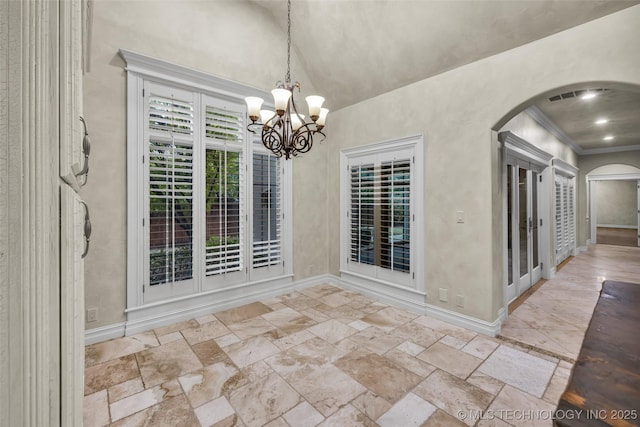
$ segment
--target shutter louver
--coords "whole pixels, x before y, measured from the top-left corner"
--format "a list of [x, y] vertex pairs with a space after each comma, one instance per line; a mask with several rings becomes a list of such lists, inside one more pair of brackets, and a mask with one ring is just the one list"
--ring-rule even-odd
[[408, 273], [410, 269], [410, 249], [411, 215], [410, 211], [411, 165], [410, 160], [394, 160], [375, 165], [364, 165], [352, 166], [350, 172], [351, 185], [350, 216], [350, 260], [358, 263], [374, 265], [390, 270]]
[[149, 129], [166, 133], [171, 133], [189, 135], [193, 135], [193, 107], [191, 103], [151, 95], [149, 98]]
[[207, 107], [205, 121], [205, 136], [209, 139], [226, 143], [233, 143], [239, 146], [243, 141], [244, 124], [243, 115], [239, 112], [233, 112], [214, 107]]
[[164, 142], [153, 140], [149, 141], [149, 209], [150, 213], [149, 230], [150, 286], [193, 278], [193, 256], [192, 252], [193, 234], [193, 184], [192, 180], [193, 164], [193, 149], [188, 143]]
[[555, 185], [555, 204], [556, 236], [556, 253], [560, 253], [564, 245], [563, 239], [562, 208], [562, 186], [559, 178], [556, 178]]
[[281, 195], [279, 159], [273, 155], [258, 153], [253, 153], [253, 246], [252, 251], [253, 267], [258, 268], [278, 264], [282, 261], [281, 240]]

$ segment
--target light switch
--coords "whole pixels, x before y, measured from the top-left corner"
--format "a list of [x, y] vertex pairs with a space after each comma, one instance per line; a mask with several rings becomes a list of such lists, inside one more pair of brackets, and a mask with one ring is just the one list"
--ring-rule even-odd
[[456, 223], [465, 223], [466, 218], [465, 217], [465, 212], [463, 211], [456, 211]]

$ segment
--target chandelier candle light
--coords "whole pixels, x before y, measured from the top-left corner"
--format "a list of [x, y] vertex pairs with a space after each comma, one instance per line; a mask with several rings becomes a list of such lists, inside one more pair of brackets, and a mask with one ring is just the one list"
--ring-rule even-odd
[[279, 81], [271, 92], [274, 98], [275, 112], [268, 110], [261, 109], [264, 99], [257, 97], [249, 97], [245, 98], [251, 123], [246, 128], [254, 134], [258, 128], [262, 127], [262, 144], [278, 157], [284, 156], [286, 160], [299, 154], [308, 152], [312, 148], [314, 134], [321, 134], [324, 140], [325, 134], [321, 131], [324, 127], [329, 110], [321, 107], [325, 98], [315, 95], [306, 97], [310, 121], [305, 123], [305, 116], [298, 113], [295, 103], [293, 93], [295, 88], [300, 89], [300, 83], [291, 81], [290, 72], [291, 20], [291, 0], [288, 0], [287, 63], [287, 71], [284, 82]]

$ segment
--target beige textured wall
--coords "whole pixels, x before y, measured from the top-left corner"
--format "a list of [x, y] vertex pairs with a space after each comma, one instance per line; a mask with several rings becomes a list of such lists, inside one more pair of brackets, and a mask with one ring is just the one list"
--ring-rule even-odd
[[637, 227], [638, 223], [637, 204], [637, 181], [602, 181], [597, 184], [596, 201], [597, 221], [598, 225], [615, 225], [632, 226]]
[[[99, 307], [99, 321], [85, 324], [88, 329], [123, 321], [126, 301], [126, 187], [126, 72], [118, 50], [122, 48], [268, 90], [279, 80], [283, 80], [286, 69], [286, 36], [261, 7], [239, 0], [192, 1], [186, 0], [154, 1], [126, 1], [98, 0], [94, 3], [90, 72], [85, 75], [85, 114], [92, 140], [91, 169], [88, 183], [82, 193], [90, 208], [93, 227], [91, 250], [85, 261], [86, 279], [86, 308]], [[296, 279], [326, 271], [326, 220], [323, 214], [326, 153], [320, 148], [312, 151], [294, 167], [294, 200], [303, 201], [294, 205], [294, 223], [297, 230], [295, 244]], [[292, 77], [301, 82], [304, 90], [311, 93], [312, 87], [294, 52], [292, 52]], [[314, 268], [297, 268], [312, 263]]]
[[587, 176], [591, 174], [604, 175], [611, 174], [640, 173], [640, 151], [631, 151], [629, 152], [612, 153], [606, 154], [582, 156], [579, 157], [579, 173], [577, 182], [578, 186], [578, 218], [577, 223], [578, 227], [577, 246], [585, 246], [590, 236], [589, 199], [588, 190]]
[[[626, 10], [486, 59], [470, 64], [343, 109], [335, 113], [332, 118], [328, 171], [329, 224], [339, 224], [339, 151], [343, 148], [420, 133], [425, 136], [425, 197], [426, 203], [425, 232], [426, 252], [423, 264], [429, 303], [492, 322], [502, 306], [502, 214], [501, 175], [496, 171], [502, 167], [497, 145], [491, 130], [508, 113], [526, 101], [551, 89], [578, 82], [602, 80], [640, 84], [640, 51], [634, 46], [640, 32], [636, 23], [640, 21], [640, 6]], [[330, 272], [337, 274], [339, 269], [339, 231], [337, 225], [329, 228]], [[462, 293], [468, 304], [460, 310], [451, 303], [439, 303], [435, 297], [439, 287], [448, 288], [451, 295]], [[455, 224], [455, 210], [465, 210], [467, 219], [465, 224]]]

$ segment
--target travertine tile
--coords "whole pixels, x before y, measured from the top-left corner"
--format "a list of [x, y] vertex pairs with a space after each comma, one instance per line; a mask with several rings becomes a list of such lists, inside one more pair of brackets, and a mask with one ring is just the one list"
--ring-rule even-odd
[[193, 407], [197, 407], [209, 401], [219, 397], [223, 394], [225, 385], [228, 381], [238, 374], [239, 372], [233, 365], [222, 362], [215, 364], [179, 377], [179, 381], [188, 399]]
[[122, 419], [112, 424], [111, 427], [145, 427], [149, 426], [158, 427], [190, 427], [199, 426], [199, 422], [184, 395], [180, 395], [163, 400], [160, 404], [152, 406], [144, 410]]
[[217, 343], [219, 347], [225, 347], [238, 342], [241, 341], [235, 334], [228, 334], [220, 337], [215, 338], [215, 342]]
[[494, 340], [478, 335], [466, 344], [462, 349], [465, 352], [481, 359], [485, 359], [498, 347], [499, 343]]
[[324, 417], [314, 408], [307, 402], [303, 401], [281, 417], [291, 426], [302, 427], [314, 427], [323, 421]]
[[349, 337], [349, 340], [378, 354], [383, 354], [403, 342], [403, 338], [397, 336], [396, 334], [390, 333], [376, 327], [372, 327], [361, 331]]
[[216, 318], [223, 322], [226, 326], [260, 316], [267, 313], [272, 312], [271, 308], [260, 302], [253, 303], [216, 313], [215, 314]]
[[261, 316], [286, 334], [292, 334], [303, 330], [316, 324], [317, 322], [308, 317], [301, 314], [297, 311], [289, 307], [279, 310], [270, 312]]
[[472, 375], [468, 377], [466, 381], [494, 395], [498, 394], [504, 385], [505, 384], [501, 381], [476, 370]]
[[508, 423], [519, 427], [542, 426], [549, 427], [552, 423], [551, 418], [556, 406], [530, 395], [507, 384], [502, 390], [490, 406], [489, 411]]
[[404, 398], [399, 401], [387, 412], [377, 419], [377, 424], [382, 427], [396, 427], [401, 426], [405, 427], [418, 426], [422, 426], [436, 410], [434, 406], [413, 393], [409, 393]]
[[443, 337], [445, 335], [412, 321], [396, 328], [393, 332], [396, 335], [425, 348], [429, 347]]
[[537, 397], [542, 397], [549, 381], [555, 369], [556, 365], [546, 360], [538, 358], [527, 353], [504, 346], [501, 346], [477, 369], [481, 372], [529, 393]]
[[173, 394], [175, 394], [175, 386], [171, 387], [171, 390], [158, 385], [117, 401], [110, 405], [111, 421], [116, 421], [162, 402], [166, 396], [168, 397]]
[[154, 331], [158, 337], [164, 335], [190, 328], [197, 327], [199, 323], [194, 319], [190, 320], [168, 325], [163, 327], [157, 328]]
[[355, 320], [351, 322], [347, 325], [359, 331], [363, 330], [371, 326], [371, 325], [367, 323], [360, 320]]
[[463, 379], [467, 378], [480, 364], [483, 360], [440, 343], [436, 343], [416, 357], [428, 363]]
[[179, 331], [178, 331], [167, 334], [158, 336], [158, 340], [160, 344], [167, 344], [167, 343], [175, 341], [184, 339], [182, 335]]
[[294, 407], [300, 402], [300, 395], [276, 373], [273, 373], [268, 376], [259, 380], [246, 385], [232, 392], [229, 397], [229, 401], [234, 408], [248, 427], [258, 427], [263, 425], [265, 421], [269, 421], [284, 414]]
[[83, 404], [83, 423], [84, 427], [100, 427], [108, 425], [110, 420], [109, 417], [109, 408], [107, 398], [107, 390], [100, 390], [100, 391], [85, 396]]
[[265, 360], [275, 371], [286, 378], [291, 374], [297, 372], [302, 369], [314, 369], [333, 362], [343, 356], [346, 352], [335, 347], [320, 338], [314, 338], [287, 350], [274, 355]]
[[341, 291], [341, 288], [331, 285], [327, 284], [323, 284], [300, 290], [300, 294], [301, 293], [310, 297], [316, 299]]
[[234, 415], [235, 415], [235, 411], [226, 398], [222, 396], [199, 407], [194, 410], [196, 416], [202, 427], [209, 427]]
[[100, 390], [105, 389], [120, 383], [140, 376], [140, 372], [136, 363], [135, 355], [131, 354], [123, 357], [90, 367], [85, 369], [84, 382], [84, 395], [92, 394]]
[[248, 338], [264, 334], [273, 331], [277, 329], [274, 325], [261, 317], [257, 317], [228, 325], [229, 329], [242, 340]]
[[461, 420], [445, 412], [438, 408], [431, 416], [423, 426], [424, 427], [463, 427], [467, 425], [461, 421]]
[[369, 419], [363, 414], [351, 405], [345, 405], [319, 425], [319, 427], [374, 427], [375, 423]]
[[449, 335], [447, 335], [442, 338], [438, 341], [441, 343], [460, 350], [466, 345], [467, 345], [467, 341], [465, 341]]
[[222, 350], [215, 340], [208, 340], [192, 346], [193, 351], [203, 366], [207, 366], [216, 363], [220, 362], [229, 361], [227, 354]]
[[319, 301], [333, 308], [341, 306], [350, 303], [351, 301], [350, 299], [342, 295], [341, 292], [337, 292], [318, 298]]
[[136, 354], [136, 358], [145, 387], [149, 388], [175, 378], [188, 372], [201, 368], [202, 364], [185, 341], [182, 340], [173, 342], [151, 349], [140, 352]]
[[561, 396], [564, 392], [567, 386], [569, 379], [558, 375], [554, 375], [551, 379], [547, 388], [543, 396], [543, 400], [544, 400], [557, 406]]
[[339, 369], [331, 364], [326, 364], [317, 368], [309, 370], [304, 369], [296, 371], [287, 377], [287, 381], [312, 405], [321, 413], [326, 417], [332, 414], [366, 390], [364, 387]]
[[421, 377], [397, 365], [389, 360], [378, 355], [364, 350], [360, 350], [346, 355], [333, 364], [339, 368], [375, 394], [385, 399], [392, 404], [398, 400], [417, 385], [421, 381]]
[[389, 331], [397, 327], [414, 319], [418, 316], [403, 310], [393, 307], [387, 307], [368, 315], [361, 319], [362, 321], [384, 330]]
[[432, 329], [437, 332], [443, 335], [449, 335], [464, 341], [468, 342], [474, 338], [477, 334], [468, 330], [442, 321], [428, 316], [419, 316], [414, 321], [414, 322]]
[[225, 327], [223, 323], [215, 319], [214, 321], [204, 324], [181, 330], [182, 334], [190, 345], [198, 344], [198, 343], [225, 335], [231, 332]]
[[108, 389], [109, 402], [112, 403], [126, 397], [144, 390], [144, 386], [140, 377], [135, 378], [113, 386]]
[[425, 350], [425, 348], [410, 341], [405, 341], [396, 347], [397, 349], [402, 351], [412, 356], [416, 356]]
[[336, 343], [358, 331], [334, 319], [332, 319], [311, 327], [307, 330], [315, 335], [331, 343]]
[[264, 337], [260, 336], [256, 336], [234, 344], [224, 348], [224, 350], [231, 359], [238, 367], [242, 368], [264, 359], [280, 351], [277, 347]]
[[[459, 378], [441, 370], [437, 370], [417, 386], [413, 392], [453, 416], [457, 416], [462, 410], [466, 413], [485, 410], [493, 399], [493, 395]], [[469, 419], [461, 420], [471, 427], [475, 422], [475, 420]]]
[[159, 343], [153, 331], [149, 331], [131, 336], [119, 338], [95, 344], [90, 345], [85, 348], [85, 367], [89, 367], [126, 356], [140, 351], [146, 349], [158, 346]]
[[316, 336], [307, 330], [303, 330], [298, 332], [291, 334], [272, 342], [281, 350], [285, 350], [305, 342], [316, 337]]
[[383, 398], [370, 391], [366, 391], [366, 392], [354, 399], [351, 403], [354, 407], [364, 414], [369, 418], [373, 420], [377, 419], [391, 408], [391, 404]]
[[264, 427], [290, 427], [290, 425], [281, 417], [279, 417], [275, 419], [264, 425]]
[[398, 348], [387, 351], [383, 356], [398, 365], [424, 378], [433, 372], [436, 368], [428, 363], [399, 350]]

